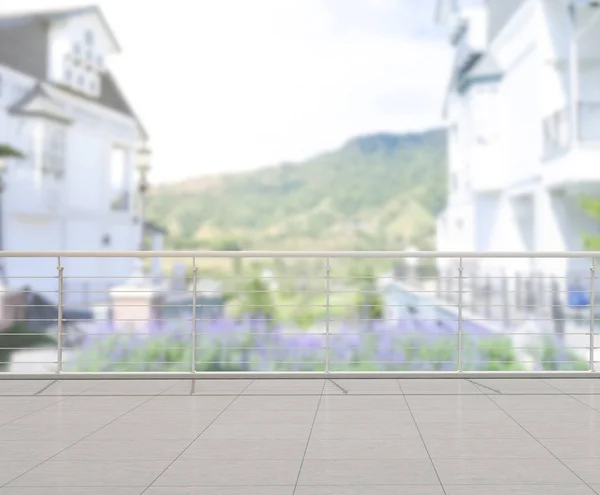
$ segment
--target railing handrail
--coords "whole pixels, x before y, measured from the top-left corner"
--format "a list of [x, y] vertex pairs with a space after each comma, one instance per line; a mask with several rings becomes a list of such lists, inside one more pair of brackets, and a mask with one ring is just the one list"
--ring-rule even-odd
[[0, 258], [51, 258], [55, 257], [74, 258], [192, 258], [291, 258], [373, 258], [390, 259], [394, 258], [449, 259], [453, 258], [486, 259], [502, 258], [571, 259], [587, 259], [600, 258], [600, 251], [493, 251], [487, 252], [465, 251], [320, 251], [105, 251], [80, 251], [0, 251]]

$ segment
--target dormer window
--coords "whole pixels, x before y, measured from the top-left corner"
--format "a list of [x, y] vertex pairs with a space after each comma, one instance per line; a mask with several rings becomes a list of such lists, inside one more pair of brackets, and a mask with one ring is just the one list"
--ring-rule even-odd
[[88, 46], [93, 46], [94, 44], [94, 37], [93, 33], [89, 28], [85, 33], [85, 41]]

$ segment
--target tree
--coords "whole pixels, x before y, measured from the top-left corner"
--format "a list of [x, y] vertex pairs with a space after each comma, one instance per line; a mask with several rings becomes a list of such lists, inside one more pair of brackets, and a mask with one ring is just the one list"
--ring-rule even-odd
[[24, 158], [24, 154], [9, 145], [0, 143], [0, 158]]
[[[584, 197], [580, 199], [580, 204], [583, 210], [594, 219], [600, 220], [600, 199], [591, 197]], [[600, 235], [593, 235], [585, 234], [583, 238], [584, 248], [588, 250], [593, 250], [595, 251], [600, 250]]]

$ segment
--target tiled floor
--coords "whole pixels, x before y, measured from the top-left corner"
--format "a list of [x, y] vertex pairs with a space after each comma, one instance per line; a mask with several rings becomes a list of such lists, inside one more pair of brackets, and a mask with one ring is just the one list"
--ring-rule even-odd
[[0, 381], [0, 495], [453, 495], [600, 495], [600, 379], [374, 380], [167, 381]]

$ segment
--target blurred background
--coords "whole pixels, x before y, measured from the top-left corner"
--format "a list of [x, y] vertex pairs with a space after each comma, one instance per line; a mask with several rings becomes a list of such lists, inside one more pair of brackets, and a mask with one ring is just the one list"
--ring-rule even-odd
[[[600, 247], [600, 147], [600, 6], [592, 0], [226, 0], [129, 2], [102, 0], [93, 5], [45, 0], [0, 1], [0, 251], [103, 250], [108, 257], [1, 258], [0, 366], [4, 371], [235, 370], [316, 370], [328, 365], [339, 370], [454, 370], [459, 359], [458, 328], [469, 334], [464, 365], [470, 369], [587, 369], [597, 361], [594, 345], [596, 280], [592, 259], [468, 259], [335, 259], [247, 259], [241, 253], [252, 250], [328, 251], [580, 251]], [[177, 259], [109, 257], [110, 252], [165, 249], [240, 252], [237, 258]], [[331, 361], [325, 345], [336, 346], [337, 361]], [[468, 319], [457, 312], [468, 304]]]

